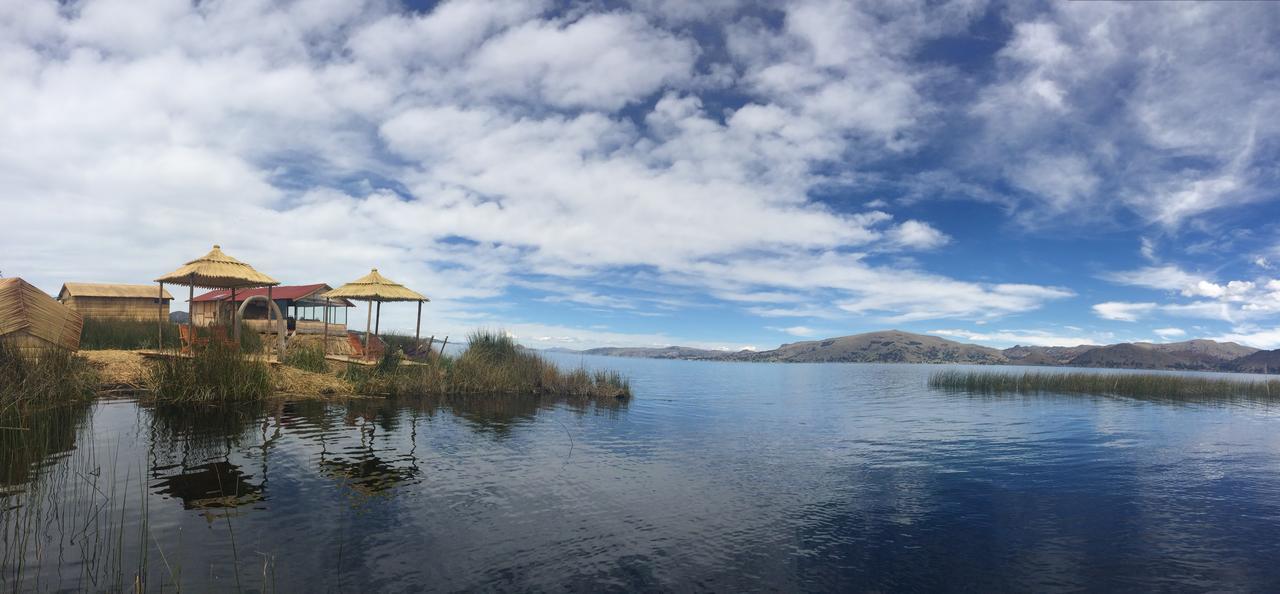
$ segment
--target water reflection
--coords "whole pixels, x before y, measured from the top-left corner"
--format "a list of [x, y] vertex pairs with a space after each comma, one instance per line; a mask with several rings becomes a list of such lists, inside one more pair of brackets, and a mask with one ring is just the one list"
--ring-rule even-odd
[[91, 404], [83, 403], [74, 405], [27, 411], [10, 411], [0, 416], [0, 499], [19, 491], [43, 468], [50, 466], [62, 459], [75, 448], [78, 435], [89, 418]]
[[[264, 484], [252, 482], [253, 476], [242, 471], [241, 467], [226, 461], [216, 461], [189, 467], [153, 467], [153, 486], [156, 493], [181, 500], [185, 509], [229, 508], [254, 503], [264, 498]], [[173, 474], [166, 474], [173, 471], [178, 471]]]
[[162, 407], [129, 401], [99, 402], [85, 410], [56, 413], [22, 444], [0, 434], [9, 498], [0, 517], [0, 591], [141, 589], [202, 591], [609, 590], [935, 590], [962, 584], [975, 590], [1154, 590], [1188, 588], [1258, 591], [1280, 582], [1273, 534], [1280, 530], [1280, 439], [1273, 409], [1080, 397], [963, 397], [927, 389], [928, 368], [909, 366], [732, 365], [609, 359], [608, 366], [631, 365], [639, 397], [628, 405], [504, 396], [282, 403], [236, 408]]

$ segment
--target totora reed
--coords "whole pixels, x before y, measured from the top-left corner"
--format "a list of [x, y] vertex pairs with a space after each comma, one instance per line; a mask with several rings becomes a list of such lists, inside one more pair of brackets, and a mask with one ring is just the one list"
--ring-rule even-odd
[[1280, 399], [1280, 380], [1261, 380], [1257, 381], [1200, 376], [1148, 373], [1034, 372], [1019, 373], [949, 370], [932, 374], [928, 382], [930, 387], [946, 390], [988, 394], [1014, 393], [1021, 394], [1053, 393], [1122, 396], [1138, 398], [1168, 400], [1243, 399], [1265, 400]]

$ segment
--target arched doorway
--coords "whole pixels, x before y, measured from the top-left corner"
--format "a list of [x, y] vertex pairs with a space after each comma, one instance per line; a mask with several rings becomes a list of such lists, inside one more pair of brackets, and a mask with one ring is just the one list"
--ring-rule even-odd
[[285, 343], [286, 321], [281, 311], [275, 302], [262, 295], [256, 295], [247, 298], [241, 304], [238, 310], [237, 319], [243, 319], [244, 312], [247, 306], [251, 303], [258, 300], [265, 301], [269, 309], [268, 318], [270, 320], [270, 312], [274, 312], [275, 318], [278, 322], [276, 326], [277, 346], [277, 359], [282, 361], [285, 353]]

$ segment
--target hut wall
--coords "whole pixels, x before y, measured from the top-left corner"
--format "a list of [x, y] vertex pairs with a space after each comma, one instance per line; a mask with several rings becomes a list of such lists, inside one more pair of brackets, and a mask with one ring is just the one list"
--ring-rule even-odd
[[63, 300], [64, 304], [81, 314], [85, 318], [121, 320], [154, 320], [160, 315], [159, 310], [163, 308], [163, 315], [167, 319], [169, 312], [169, 304], [167, 300], [162, 306], [157, 304], [155, 298], [119, 297], [101, 297], [71, 296]]
[[60, 345], [43, 339], [33, 335], [24, 330], [17, 332], [0, 336], [0, 341], [17, 348], [20, 352], [29, 357], [34, 357], [47, 350], [59, 348]]
[[192, 322], [195, 326], [207, 327], [215, 324], [219, 322], [218, 308], [223, 305], [223, 302], [207, 301], [196, 301], [191, 304], [190, 311]]

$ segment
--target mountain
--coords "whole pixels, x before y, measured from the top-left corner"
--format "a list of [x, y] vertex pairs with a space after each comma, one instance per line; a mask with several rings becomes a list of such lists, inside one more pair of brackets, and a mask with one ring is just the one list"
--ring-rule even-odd
[[1253, 354], [1259, 351], [1258, 349], [1241, 345], [1231, 342], [1222, 343], [1206, 339], [1195, 339], [1181, 342], [1152, 344], [1153, 343], [1134, 343], [1142, 345], [1148, 345], [1157, 350], [1172, 353], [1185, 353], [1204, 356], [1221, 361], [1229, 361]]
[[710, 350], [676, 346], [669, 346], [660, 348], [624, 347], [609, 347], [589, 349], [579, 352], [589, 355], [667, 359], [707, 360], [722, 359], [732, 354], [727, 351]]
[[736, 360], [782, 362], [882, 362], [905, 363], [963, 363], [986, 364], [1008, 363], [1007, 358], [997, 349], [957, 342], [933, 336], [891, 330], [813, 341], [785, 344], [774, 350], [757, 352], [742, 352], [731, 356]]
[[1053, 347], [1016, 345], [1002, 351], [1012, 364], [1023, 365], [1045, 365], [1049, 366], [1064, 365], [1076, 357], [1088, 351], [1099, 347], [1095, 345], [1079, 345], [1071, 347], [1051, 346]]
[[1229, 370], [1248, 373], [1280, 373], [1280, 350], [1270, 350], [1268, 351], [1257, 351], [1231, 362]]
[[578, 351], [582, 354], [647, 358], [768, 362], [871, 362], [997, 364], [1147, 369], [1249, 371], [1280, 370], [1280, 351], [1262, 351], [1235, 343], [1198, 339], [1174, 343], [1155, 343], [1141, 342], [1106, 345], [1080, 345], [1069, 347], [1016, 346], [1002, 350], [954, 341], [934, 336], [891, 330], [856, 335], [785, 344], [773, 350], [728, 352], [676, 346], [657, 348], [600, 348]]
[[1229, 368], [1232, 361], [1254, 353], [1256, 349], [1232, 343], [1220, 343], [1209, 340], [1199, 339], [1181, 342], [1156, 344], [1143, 342], [1117, 344], [1090, 349], [1070, 360], [1068, 364], [1074, 366], [1153, 369], [1218, 370]]

